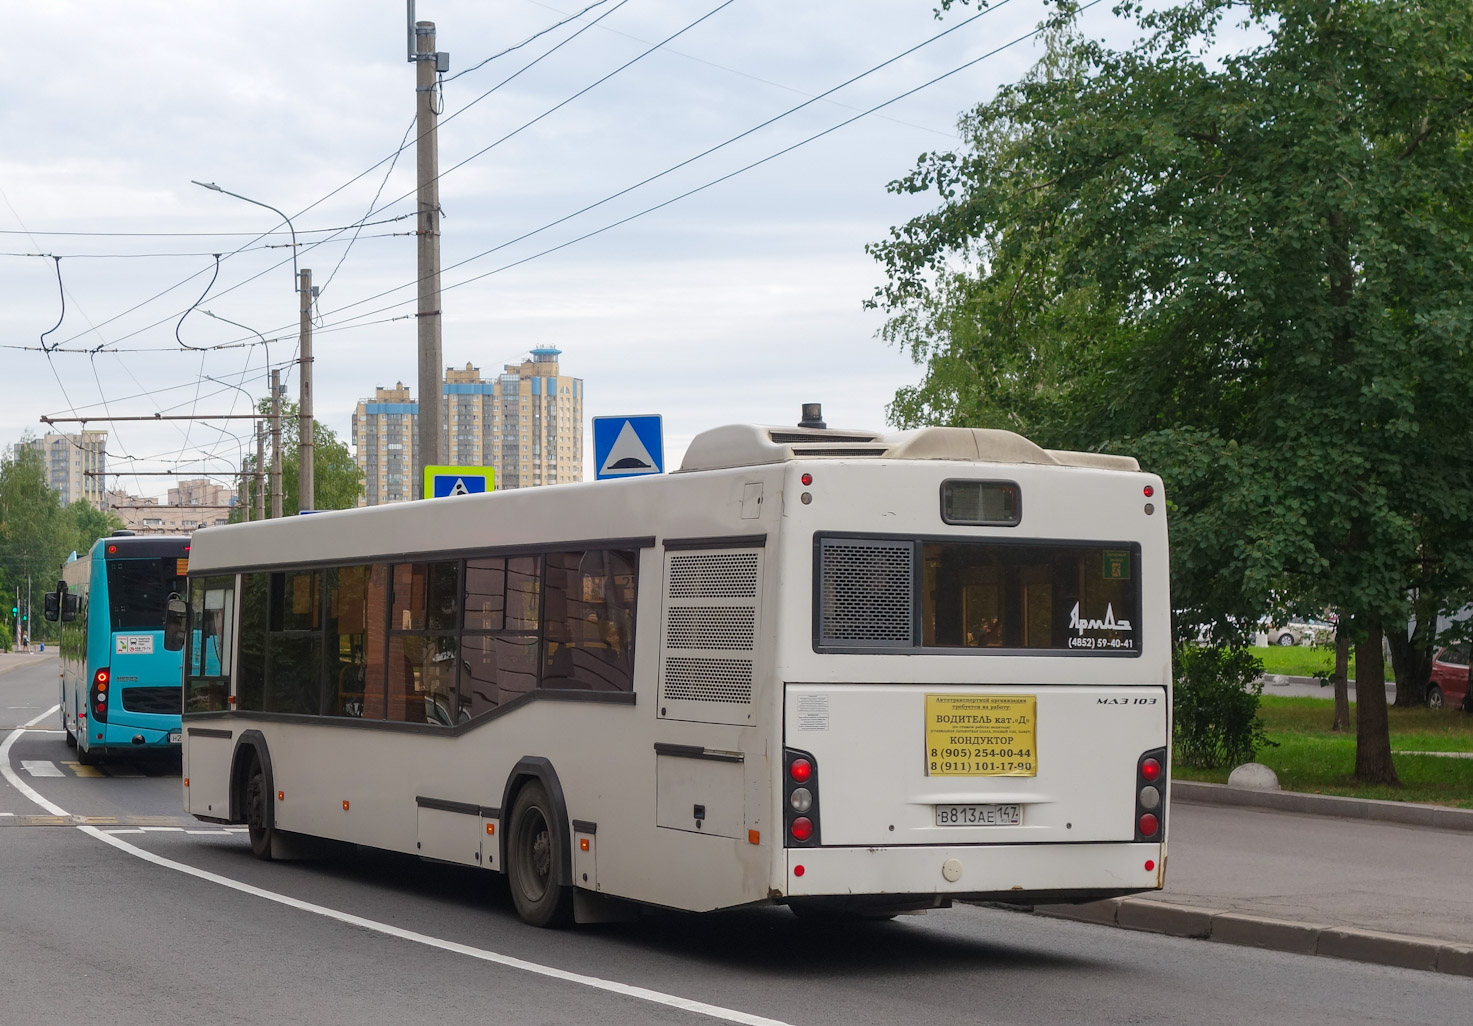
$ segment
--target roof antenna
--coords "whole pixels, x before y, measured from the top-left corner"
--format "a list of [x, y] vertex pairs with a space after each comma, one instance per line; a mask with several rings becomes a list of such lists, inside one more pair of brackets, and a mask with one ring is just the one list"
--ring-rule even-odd
[[803, 403], [802, 408], [802, 418], [798, 424], [799, 428], [810, 428], [823, 429], [827, 426], [822, 417], [821, 403]]

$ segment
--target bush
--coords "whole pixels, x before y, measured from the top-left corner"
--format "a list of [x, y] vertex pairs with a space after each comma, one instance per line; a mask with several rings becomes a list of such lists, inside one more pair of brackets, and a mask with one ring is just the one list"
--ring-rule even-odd
[[9, 652], [13, 646], [13, 642], [10, 625], [8, 623], [0, 622], [0, 652]]
[[1249, 651], [1242, 648], [1181, 646], [1174, 655], [1174, 740], [1177, 759], [1185, 765], [1201, 768], [1232, 766], [1253, 761], [1259, 748], [1272, 745], [1265, 733], [1257, 712], [1262, 689], [1262, 663]]

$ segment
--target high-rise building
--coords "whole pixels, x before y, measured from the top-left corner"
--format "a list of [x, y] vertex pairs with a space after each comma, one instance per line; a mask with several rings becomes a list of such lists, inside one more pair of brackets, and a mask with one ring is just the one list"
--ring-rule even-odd
[[582, 481], [583, 379], [560, 375], [559, 349], [548, 347], [531, 350], [531, 360], [505, 365], [502, 375], [486, 381], [475, 366], [468, 363], [464, 369], [447, 368], [445, 385], [446, 451], [449, 464], [495, 466], [497, 489], [505, 489]]
[[77, 434], [49, 433], [40, 438], [30, 439], [23, 442], [42, 454], [47, 481], [52, 490], [57, 492], [63, 506], [82, 498], [101, 509], [105, 507], [105, 484], [107, 431], [85, 430]]
[[398, 381], [392, 389], [376, 387], [374, 399], [360, 400], [352, 419], [351, 438], [356, 454], [356, 460], [365, 477], [365, 490], [358, 503], [366, 506], [409, 500], [415, 497], [414, 476], [418, 406], [403, 383]]
[[[445, 460], [449, 466], [494, 466], [498, 490], [582, 481], [583, 380], [560, 375], [559, 349], [548, 347], [531, 350], [530, 360], [504, 366], [503, 373], [488, 381], [471, 362], [463, 368], [447, 368], [443, 385]], [[416, 490], [411, 476], [414, 461], [418, 406], [401, 382], [393, 389], [377, 389], [375, 399], [361, 401], [353, 419], [352, 440], [367, 483], [361, 506], [413, 499]]]

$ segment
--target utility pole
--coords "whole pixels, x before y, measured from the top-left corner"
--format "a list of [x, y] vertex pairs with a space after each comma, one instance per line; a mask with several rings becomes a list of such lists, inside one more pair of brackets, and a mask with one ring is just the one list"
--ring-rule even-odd
[[299, 510], [315, 509], [313, 401], [313, 363], [311, 309], [313, 296], [310, 269], [301, 269], [300, 274], [300, 290], [299, 439]]
[[265, 437], [265, 426], [259, 420], [256, 424], [256, 454], [253, 479], [255, 487], [254, 498], [254, 519], [258, 521], [265, 519], [265, 468], [264, 459]]
[[435, 23], [423, 21], [415, 23], [416, 105], [418, 208], [417, 228], [418, 240], [418, 423], [416, 453], [414, 464], [414, 495], [422, 498], [424, 466], [444, 463], [442, 424], [442, 322], [440, 276], [440, 214], [438, 188], [437, 112], [434, 105], [436, 72], [448, 70], [448, 55], [435, 52]]
[[283, 504], [281, 491], [282, 481], [281, 420], [280, 398], [281, 394], [280, 369], [273, 369], [271, 379], [271, 388], [272, 394], [271, 415], [272, 457], [270, 473], [271, 518], [280, 518], [283, 514]]

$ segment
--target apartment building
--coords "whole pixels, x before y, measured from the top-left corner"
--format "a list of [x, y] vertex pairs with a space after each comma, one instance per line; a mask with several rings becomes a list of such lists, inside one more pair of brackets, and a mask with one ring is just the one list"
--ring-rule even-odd
[[[501, 374], [487, 380], [473, 363], [446, 369], [443, 387], [443, 423], [446, 463], [455, 466], [490, 466], [496, 469], [496, 488], [503, 489], [582, 481], [583, 449], [583, 380], [561, 374], [559, 348], [533, 348], [529, 360], [505, 365]], [[393, 389], [377, 389], [374, 399], [361, 401], [353, 420], [352, 440], [367, 483], [362, 506], [414, 498], [413, 473], [418, 406], [401, 382]]]
[[52, 490], [57, 492], [63, 506], [82, 498], [100, 509], [105, 505], [105, 484], [107, 431], [85, 430], [77, 434], [49, 433], [39, 438], [28, 439], [19, 444], [28, 445], [42, 454], [47, 481]]

